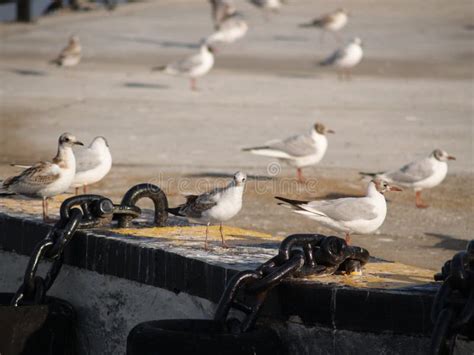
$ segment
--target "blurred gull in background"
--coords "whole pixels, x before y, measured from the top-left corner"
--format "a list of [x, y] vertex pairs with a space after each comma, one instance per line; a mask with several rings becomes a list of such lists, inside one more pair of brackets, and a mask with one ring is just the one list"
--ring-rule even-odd
[[196, 81], [197, 78], [206, 74], [211, 70], [214, 64], [214, 59], [213, 48], [204, 41], [203, 42], [198, 53], [187, 58], [176, 61], [165, 66], [154, 67], [152, 70], [162, 71], [167, 74], [189, 77], [191, 90], [197, 90]]
[[304, 181], [301, 168], [316, 164], [324, 157], [328, 144], [326, 133], [336, 133], [332, 130], [326, 128], [322, 123], [316, 123], [308, 133], [292, 136], [284, 140], [269, 141], [266, 145], [252, 148], [244, 148], [243, 151], [247, 151], [254, 154], [278, 158], [278, 159], [287, 163], [297, 168], [297, 177], [300, 182]]
[[330, 56], [326, 59], [319, 63], [322, 66], [335, 66], [338, 70], [339, 78], [343, 79], [345, 74], [346, 78], [349, 79], [351, 78], [351, 69], [360, 63], [363, 56], [362, 43], [361, 39], [356, 37], [349, 44], [344, 47], [337, 50]]
[[440, 149], [435, 149], [429, 156], [405, 165], [399, 169], [383, 173], [359, 173], [362, 175], [376, 177], [395, 183], [408, 188], [414, 189], [416, 193], [416, 206], [419, 208], [424, 208], [429, 207], [421, 200], [421, 190], [432, 188], [440, 184], [446, 177], [448, 169], [447, 160], [455, 160], [455, 157]]
[[338, 40], [342, 40], [337, 33], [339, 31], [347, 25], [348, 19], [348, 12], [344, 9], [340, 8], [333, 12], [320, 17], [315, 19], [308, 23], [300, 24], [300, 27], [306, 28], [310, 27], [314, 27], [319, 28], [323, 30], [321, 37], [322, 42], [324, 34], [327, 31], [334, 33]]
[[82, 50], [78, 36], [72, 36], [69, 41], [68, 45], [63, 49], [57, 58], [51, 61], [52, 64], [56, 64], [59, 66], [69, 67], [76, 66], [80, 62], [81, 58], [81, 50]]

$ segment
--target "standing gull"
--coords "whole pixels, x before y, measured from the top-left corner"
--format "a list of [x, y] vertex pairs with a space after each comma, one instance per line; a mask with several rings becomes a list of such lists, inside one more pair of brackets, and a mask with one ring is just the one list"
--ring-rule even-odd
[[68, 45], [63, 49], [57, 58], [50, 62], [59, 65], [57, 66], [71, 67], [76, 65], [80, 62], [81, 58], [81, 47], [78, 36], [72, 36], [69, 41]]
[[220, 222], [220, 232], [223, 247], [229, 247], [225, 242], [222, 222], [229, 220], [239, 213], [242, 207], [242, 199], [246, 178], [246, 174], [239, 171], [234, 175], [233, 179], [226, 188], [217, 188], [201, 195], [192, 195], [186, 196], [186, 203], [167, 211], [177, 216], [181, 216], [201, 222], [206, 223], [206, 228], [205, 249], [207, 250], [208, 231], [210, 223], [216, 222]]
[[421, 190], [432, 188], [440, 184], [447, 175], [448, 167], [447, 160], [455, 160], [455, 157], [440, 149], [435, 149], [430, 155], [426, 157], [407, 164], [399, 169], [383, 173], [360, 173], [361, 175], [377, 177], [396, 184], [415, 190], [415, 197], [416, 207], [421, 208], [425, 208], [429, 206], [423, 202], [421, 198]]
[[349, 44], [344, 47], [337, 50], [330, 56], [326, 59], [319, 63], [322, 66], [329, 66], [327, 65], [335, 66], [338, 70], [339, 77], [343, 79], [345, 74], [346, 78], [349, 79], [351, 78], [351, 69], [360, 63], [363, 56], [362, 43], [361, 39], [356, 37]]
[[328, 31], [332, 32], [340, 41], [340, 37], [336, 33], [345, 27], [348, 21], [348, 12], [344, 9], [340, 8], [333, 12], [320, 17], [315, 19], [308, 23], [301, 24], [300, 27], [306, 28], [310, 27], [314, 27], [319, 28], [323, 30], [321, 37], [321, 42], [325, 32]]
[[206, 74], [210, 71], [214, 64], [213, 48], [203, 41], [199, 53], [198, 53], [189, 57], [169, 64], [165, 66], [155, 67], [152, 69], [162, 71], [167, 74], [174, 75], [185, 76], [190, 78], [191, 90], [197, 90], [196, 83], [196, 78]]
[[295, 135], [284, 140], [272, 141], [263, 146], [242, 149], [257, 155], [262, 155], [277, 158], [297, 168], [297, 177], [300, 182], [304, 181], [302, 173], [302, 168], [319, 163], [325, 154], [328, 144], [326, 133], [336, 133], [332, 130], [327, 128], [321, 123], [317, 123], [312, 127], [311, 131], [306, 134]]
[[87, 194], [87, 186], [95, 183], [103, 179], [107, 175], [111, 168], [112, 164], [112, 157], [110, 152], [108, 143], [105, 137], [99, 136], [94, 138], [89, 147], [75, 151], [76, 165], [76, 172], [71, 187], [74, 187], [77, 196], [80, 187], [83, 187], [83, 192]]
[[241, 38], [244, 37], [248, 30], [248, 26], [242, 15], [234, 11], [218, 24], [214, 33], [207, 37], [206, 42], [212, 45], [218, 43], [224, 43], [228, 44], [232, 43]]
[[76, 169], [76, 163], [74, 154], [72, 148], [73, 145], [84, 145], [69, 133], [64, 133], [59, 137], [58, 150], [56, 155], [51, 162], [40, 162], [26, 169], [19, 175], [7, 178], [3, 183], [2, 188], [9, 193], [13, 193], [30, 197], [41, 197], [43, 200], [43, 217], [44, 221], [49, 221], [48, 214], [48, 198], [55, 196], [64, 192], [69, 188], [73, 180]]
[[338, 232], [344, 232], [346, 241], [349, 244], [351, 240], [351, 234], [369, 234], [377, 230], [383, 223], [386, 217], [387, 209], [384, 193], [388, 191], [402, 191], [398, 187], [392, 186], [387, 182], [381, 179], [375, 179], [369, 182], [366, 195], [365, 197], [342, 198], [330, 200], [302, 201], [292, 200], [281, 197], [274, 197], [284, 202], [281, 205], [294, 209], [294, 212], [303, 215], [320, 223], [324, 226]]

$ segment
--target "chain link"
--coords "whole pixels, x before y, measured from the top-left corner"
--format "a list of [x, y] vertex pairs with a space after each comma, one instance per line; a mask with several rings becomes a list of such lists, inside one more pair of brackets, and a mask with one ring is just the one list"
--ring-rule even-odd
[[[280, 243], [279, 254], [259, 266], [256, 270], [248, 270], [237, 273], [229, 282], [218, 304], [214, 319], [227, 325], [231, 332], [245, 332], [253, 328], [266, 297], [269, 291], [283, 281], [292, 277], [298, 277], [310, 275], [322, 275], [338, 271], [351, 272], [358, 269], [367, 263], [370, 255], [368, 251], [359, 247], [348, 246], [344, 239], [336, 237], [328, 237], [317, 234], [296, 234], [288, 237]], [[245, 313], [244, 319], [240, 321], [235, 318], [228, 318], [232, 308]]]

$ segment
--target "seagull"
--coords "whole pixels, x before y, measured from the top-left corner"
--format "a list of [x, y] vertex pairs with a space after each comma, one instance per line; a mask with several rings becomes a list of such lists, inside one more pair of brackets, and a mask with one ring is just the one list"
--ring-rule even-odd
[[320, 223], [324, 226], [338, 232], [344, 232], [346, 242], [350, 245], [351, 238], [351, 234], [369, 234], [377, 230], [383, 223], [386, 216], [387, 208], [384, 193], [388, 191], [401, 191], [401, 188], [391, 185], [387, 182], [377, 178], [370, 181], [368, 185], [367, 192], [365, 197], [360, 197], [342, 198], [330, 200], [302, 201], [292, 200], [281, 197], [274, 197], [284, 202], [279, 204], [293, 209], [295, 213], [303, 215]]
[[212, 45], [216, 43], [225, 43], [230, 44], [243, 37], [244, 37], [248, 30], [248, 26], [246, 22], [240, 14], [234, 11], [231, 15], [227, 16], [217, 27], [214, 33], [207, 37], [206, 42]]
[[281, 3], [280, 0], [249, 0], [251, 3], [257, 7], [261, 8], [263, 10], [268, 14], [268, 12], [278, 12], [281, 7]]
[[215, 29], [218, 29], [219, 25], [226, 19], [234, 14], [236, 10], [235, 6], [232, 0], [210, 0], [212, 11], [212, 18], [214, 23]]
[[57, 58], [50, 62], [59, 66], [70, 67], [77, 65], [81, 59], [81, 47], [80, 42], [78, 36], [72, 36], [69, 41], [68, 45], [63, 49]]
[[48, 198], [55, 196], [64, 192], [69, 188], [73, 180], [76, 169], [76, 163], [74, 154], [72, 148], [73, 145], [84, 145], [69, 133], [63, 133], [59, 138], [57, 154], [51, 162], [40, 162], [24, 170], [20, 175], [9, 177], [3, 182], [2, 189], [11, 194], [17, 194], [32, 197], [41, 197], [43, 200], [43, 219], [45, 222], [49, 221], [48, 214]]
[[348, 12], [344, 9], [340, 8], [331, 13], [325, 15], [315, 19], [308, 23], [300, 24], [300, 27], [306, 28], [310, 27], [314, 27], [319, 28], [323, 30], [321, 40], [322, 42], [323, 36], [325, 31], [330, 31], [337, 36], [337, 32], [341, 30], [341, 29], [345, 27], [348, 21]]
[[351, 69], [360, 63], [363, 56], [362, 43], [361, 39], [356, 37], [347, 45], [343, 48], [337, 50], [330, 56], [326, 59], [318, 63], [323, 66], [333, 65], [339, 69], [340, 69], [339, 76], [342, 79], [345, 73], [348, 80], [351, 76]]
[[446, 177], [448, 169], [447, 161], [457, 159], [453, 156], [449, 155], [446, 151], [439, 149], [435, 149], [429, 156], [407, 164], [399, 169], [387, 172], [377, 173], [359, 173], [362, 175], [376, 177], [383, 179], [389, 182], [397, 184], [415, 190], [415, 197], [416, 207], [421, 208], [426, 208], [429, 206], [423, 202], [421, 198], [421, 190], [432, 188], [440, 184]]
[[258, 155], [262, 155], [277, 158], [297, 168], [297, 175], [298, 181], [303, 182], [302, 168], [319, 163], [325, 154], [328, 144], [326, 133], [336, 133], [332, 130], [327, 128], [321, 123], [316, 123], [307, 134], [295, 135], [284, 140], [270, 141], [266, 145], [252, 148], [245, 148], [242, 150]]
[[112, 164], [112, 158], [106, 138], [102, 136], [99, 136], [94, 138], [90, 145], [86, 148], [75, 151], [76, 165], [76, 171], [71, 186], [75, 188], [77, 196], [80, 188], [83, 187], [83, 192], [87, 194], [87, 186], [95, 183], [103, 179], [107, 175], [111, 168]]
[[190, 195], [186, 196], [186, 203], [175, 208], [167, 209], [173, 215], [186, 217], [192, 220], [206, 223], [206, 230], [205, 249], [207, 250], [208, 231], [210, 223], [215, 222], [220, 222], [220, 232], [223, 247], [229, 247], [225, 242], [222, 222], [229, 220], [239, 213], [242, 207], [242, 199], [245, 183], [247, 177], [245, 173], [239, 171], [234, 175], [233, 180], [229, 183], [227, 187], [221, 188], [217, 188], [201, 195]]
[[153, 68], [152, 70], [162, 71], [167, 74], [185, 76], [190, 78], [191, 90], [197, 90], [196, 83], [196, 78], [207, 74], [212, 68], [214, 64], [214, 49], [204, 41], [201, 45], [199, 53], [196, 54], [184, 59], [171, 63], [167, 65]]

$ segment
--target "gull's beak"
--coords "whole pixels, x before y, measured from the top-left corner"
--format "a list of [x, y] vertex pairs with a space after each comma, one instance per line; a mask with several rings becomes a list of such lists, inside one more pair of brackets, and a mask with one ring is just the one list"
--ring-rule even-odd
[[326, 132], [328, 133], [335, 134], [335, 131], [331, 129], [328, 129]]
[[389, 187], [389, 191], [398, 191], [396, 192], [400, 191], [403, 191], [403, 189], [397, 186], [391, 185]]
[[453, 156], [449, 156], [448, 154], [447, 159], [450, 160], [455, 160], [457, 159]]
[[76, 141], [72, 144], [77, 145], [84, 146], [84, 144], [83, 143], [79, 141]]

